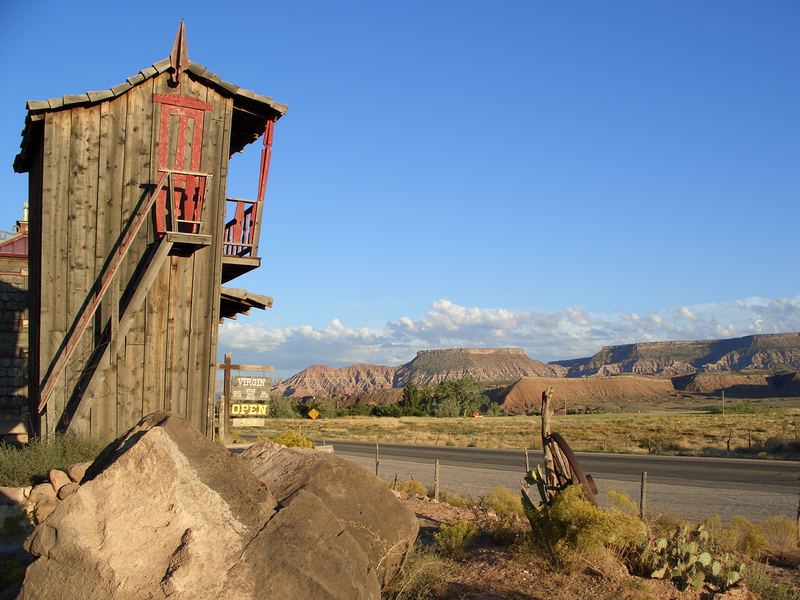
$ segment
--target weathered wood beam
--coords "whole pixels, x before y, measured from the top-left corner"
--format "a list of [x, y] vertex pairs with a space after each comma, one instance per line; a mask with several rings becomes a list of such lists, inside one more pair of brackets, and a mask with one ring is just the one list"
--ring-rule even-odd
[[[164, 237], [158, 244], [149, 264], [137, 285], [120, 319], [116, 336], [117, 340], [124, 340], [133, 323], [137, 313], [141, 308], [148, 293], [173, 248], [173, 243], [168, 237]], [[82, 392], [66, 428], [69, 431], [79, 431], [81, 423], [87, 419], [93, 404], [97, 386], [101, 383], [106, 370], [110, 367], [112, 358], [116, 355], [111, 353], [112, 344], [108, 343], [104, 346], [96, 368], [89, 381]]]

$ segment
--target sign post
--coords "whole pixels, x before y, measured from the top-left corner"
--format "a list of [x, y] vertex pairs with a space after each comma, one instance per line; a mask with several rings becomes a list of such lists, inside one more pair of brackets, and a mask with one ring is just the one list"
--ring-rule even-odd
[[221, 436], [231, 431], [231, 416], [240, 417], [267, 417], [269, 395], [272, 379], [264, 377], [232, 377], [232, 371], [253, 371], [270, 372], [274, 370], [272, 366], [262, 365], [234, 364], [230, 353], [225, 353], [224, 362], [217, 366], [223, 370], [223, 393], [224, 401], [220, 403], [220, 412], [218, 425]]

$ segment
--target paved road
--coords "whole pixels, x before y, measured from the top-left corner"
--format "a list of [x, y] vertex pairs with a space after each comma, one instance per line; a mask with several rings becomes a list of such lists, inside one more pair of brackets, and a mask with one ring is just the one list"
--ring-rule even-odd
[[[641, 471], [648, 470], [648, 506], [653, 511], [667, 511], [698, 520], [713, 513], [728, 518], [740, 514], [752, 519], [759, 519], [772, 514], [796, 515], [798, 496], [800, 489], [800, 462], [738, 459], [623, 455], [579, 453], [578, 457], [585, 471], [592, 474], [598, 486], [602, 500], [609, 489], [619, 489], [638, 500]], [[497, 485], [504, 485], [513, 489], [518, 487], [525, 465], [524, 450], [390, 445], [380, 445], [380, 471], [383, 478], [392, 479], [396, 473], [402, 478], [413, 477], [428, 485], [432, 484], [434, 459], [440, 459], [442, 485], [462, 494], [476, 497]], [[375, 445], [370, 443], [326, 440], [327, 444], [333, 445], [336, 453], [374, 471]], [[542, 461], [541, 452], [530, 451], [531, 465]]]

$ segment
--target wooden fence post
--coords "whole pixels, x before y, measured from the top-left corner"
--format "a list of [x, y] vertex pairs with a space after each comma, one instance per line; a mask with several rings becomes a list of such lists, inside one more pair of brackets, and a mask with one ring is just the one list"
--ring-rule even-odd
[[800, 547], [800, 492], [798, 492], [797, 511], [797, 543]]
[[220, 396], [219, 410], [218, 427], [218, 434], [220, 441], [224, 444], [226, 435], [225, 424], [226, 426], [226, 421], [224, 416], [227, 409], [226, 404], [226, 399], [224, 394]]
[[440, 464], [438, 458], [435, 461], [434, 486], [434, 500], [438, 502], [440, 494]]
[[376, 443], [375, 448], [375, 474], [377, 478], [379, 475], [379, 447], [378, 443]]
[[557, 484], [554, 468], [554, 459], [548, 441], [551, 434], [551, 404], [553, 393], [552, 386], [549, 386], [542, 394], [542, 403], [541, 416], [542, 420], [541, 427], [541, 434], [544, 457], [545, 482], [548, 489], [548, 497], [550, 497], [555, 489]]
[[231, 419], [229, 414], [231, 398], [231, 380], [232, 358], [231, 353], [226, 353], [224, 356], [224, 364], [227, 366], [224, 368], [223, 393], [225, 400], [226, 410], [220, 414], [220, 419], [224, 424], [224, 430], [227, 434], [231, 429]]
[[646, 510], [646, 498], [647, 476], [647, 471], [642, 471], [641, 478], [640, 499], [640, 503], [639, 518], [643, 520], [645, 516]]

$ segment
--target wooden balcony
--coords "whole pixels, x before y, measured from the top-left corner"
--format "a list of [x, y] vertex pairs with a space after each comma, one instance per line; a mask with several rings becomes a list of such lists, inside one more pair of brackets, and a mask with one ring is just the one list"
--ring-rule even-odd
[[225, 283], [250, 271], [259, 267], [261, 260], [258, 254], [258, 244], [260, 229], [260, 203], [255, 200], [251, 200], [235, 198], [227, 198], [228, 208], [233, 208], [233, 217], [225, 223], [223, 253], [222, 276], [222, 283]]

